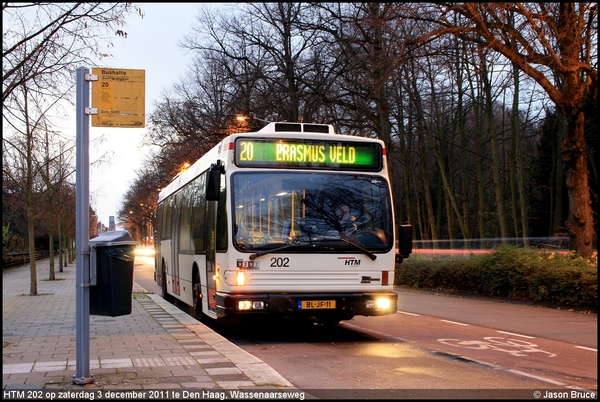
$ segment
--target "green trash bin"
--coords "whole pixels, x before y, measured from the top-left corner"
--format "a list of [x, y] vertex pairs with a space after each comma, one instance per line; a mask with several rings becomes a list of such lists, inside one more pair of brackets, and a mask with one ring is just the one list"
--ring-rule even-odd
[[90, 240], [90, 315], [112, 316], [112, 317], [131, 314], [132, 309], [133, 275], [135, 251], [135, 242], [126, 230], [120, 231], [110, 231]]

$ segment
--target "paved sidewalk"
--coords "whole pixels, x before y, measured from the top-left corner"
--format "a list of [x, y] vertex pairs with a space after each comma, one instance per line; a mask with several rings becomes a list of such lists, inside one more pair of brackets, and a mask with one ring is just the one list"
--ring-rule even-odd
[[268, 365], [230, 342], [178, 308], [134, 283], [132, 314], [115, 317], [90, 315], [90, 373], [94, 382], [83, 385], [73, 384], [72, 380], [76, 373], [76, 290], [75, 283], [76, 269], [74, 263], [64, 268], [64, 272], [59, 272], [56, 264], [56, 280], [49, 281], [49, 259], [37, 261], [38, 296], [30, 296], [30, 265], [3, 270], [3, 344], [2, 387], [7, 397], [6, 390], [29, 390], [33, 389], [56, 390], [160, 390], [217, 391], [230, 390], [286, 392], [292, 394], [301, 392]]

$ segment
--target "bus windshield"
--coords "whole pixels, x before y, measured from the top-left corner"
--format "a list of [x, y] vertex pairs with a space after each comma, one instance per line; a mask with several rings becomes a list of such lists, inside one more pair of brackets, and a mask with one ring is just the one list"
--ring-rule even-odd
[[388, 184], [384, 177], [360, 174], [332, 173], [276, 172], [267, 171], [263, 172], [239, 172], [232, 175], [231, 180], [233, 191], [233, 238], [235, 248], [241, 251], [258, 252], [260, 256], [270, 251], [286, 253], [327, 252], [384, 252], [391, 249], [393, 241], [392, 215]]

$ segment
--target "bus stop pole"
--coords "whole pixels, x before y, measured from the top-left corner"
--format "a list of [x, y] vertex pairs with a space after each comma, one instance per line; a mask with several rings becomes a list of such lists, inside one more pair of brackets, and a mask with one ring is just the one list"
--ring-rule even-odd
[[76, 77], [76, 209], [76, 374], [71, 381], [75, 384], [81, 385], [93, 382], [90, 374], [90, 331], [89, 326], [90, 322], [90, 304], [89, 295], [90, 291], [89, 220], [89, 117], [86, 112], [89, 107], [90, 97], [90, 87], [86, 78], [90, 70], [84, 67], [78, 67]]

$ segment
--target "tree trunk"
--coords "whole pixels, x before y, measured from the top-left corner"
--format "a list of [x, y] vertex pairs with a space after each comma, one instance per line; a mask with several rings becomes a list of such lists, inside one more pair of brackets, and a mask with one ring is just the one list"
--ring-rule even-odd
[[565, 138], [562, 148], [563, 159], [565, 163], [566, 179], [569, 201], [569, 214], [565, 225], [569, 234], [571, 250], [577, 250], [582, 257], [592, 256], [594, 231], [589, 182], [588, 181], [588, 165], [584, 128], [585, 122], [584, 112], [568, 113], [571, 111], [563, 109], [562, 111], [566, 116], [566, 125]]
[[26, 87], [23, 87], [24, 99], [25, 123], [26, 127], [25, 132], [27, 137], [26, 152], [26, 186], [25, 190], [26, 194], [26, 202], [28, 225], [28, 234], [30, 261], [30, 295], [33, 296], [37, 295], [37, 278], [35, 248], [34, 206], [33, 183], [33, 133], [30, 124], [28, 102], [28, 91]]
[[[520, 218], [517, 191], [517, 167], [519, 155], [517, 151], [519, 147], [518, 143], [519, 139], [518, 124], [518, 103], [513, 103], [511, 121], [511, 130], [509, 156], [508, 170], [509, 172], [509, 186], [510, 190], [513, 227], [516, 242], [521, 232], [519, 217]], [[515, 99], [517, 99], [518, 93], [518, 86], [514, 88], [515, 94]], [[502, 113], [503, 119], [506, 113]]]
[[515, 237], [517, 238], [521, 236], [523, 241], [523, 246], [529, 246], [529, 242], [527, 204], [525, 200], [525, 194], [521, 154], [520, 150], [521, 144], [520, 124], [518, 104], [520, 83], [519, 78], [519, 70], [513, 67], [513, 84], [514, 82], [513, 105], [511, 115], [511, 138], [510, 159], [511, 163], [509, 164], [511, 193]]
[[[474, 101], [473, 104], [473, 116], [475, 128], [474, 139], [475, 150], [474, 148], [475, 159], [477, 192], [477, 207], [476, 224], [479, 230], [479, 245], [480, 249], [486, 248], [485, 241], [486, 234], [485, 215], [485, 197], [483, 171], [483, 145], [485, 132], [483, 128], [482, 117], [482, 111], [481, 99], [481, 97], [476, 94], [481, 93], [480, 87], [474, 79], [469, 79], [470, 95]], [[468, 77], [478, 77], [474, 72], [467, 71]], [[465, 69], [468, 69], [469, 65], [465, 63]]]
[[[460, 141], [460, 177], [463, 221], [463, 225], [468, 232], [463, 234], [465, 239], [469, 239], [473, 237], [473, 232], [471, 228], [470, 218], [469, 189], [469, 180], [467, 176], [468, 169], [467, 166], [467, 151], [468, 144], [465, 124], [465, 120], [463, 106], [464, 99], [463, 94], [463, 79], [462, 75], [464, 72], [461, 67], [463, 66], [458, 56], [457, 59], [457, 90], [457, 102], [456, 106], [457, 110], [457, 129], [459, 133]], [[464, 248], [470, 247], [466, 241], [464, 243]]]
[[31, 190], [29, 187], [27, 197], [27, 205], [28, 227], [29, 250], [30, 258], [30, 295], [33, 296], [37, 295], [37, 281], [36, 260], [35, 241], [34, 222], [33, 199], [33, 195], [31, 194]]
[[[460, 209], [457, 202], [455, 198], [450, 184], [447, 178], [445, 165], [443, 160], [437, 149], [434, 149], [434, 153], [439, 166], [439, 170], [443, 187], [444, 187], [445, 193], [448, 198], [450, 204], [455, 213], [464, 239], [467, 232], [467, 230], [464, 226], [464, 220], [461, 214]], [[449, 215], [448, 219], [452, 219]]]
[[520, 84], [519, 69], [513, 68], [515, 90], [513, 102], [512, 128], [515, 147], [516, 177], [518, 192], [520, 212], [520, 217], [523, 241], [524, 246], [529, 246], [529, 242], [528, 209], [525, 194], [525, 186], [523, 174], [523, 160], [521, 156], [521, 142], [519, 112], [517, 105], [518, 105], [519, 93], [518, 89]]
[[52, 213], [49, 207], [48, 222], [49, 226], [48, 230], [49, 242], [49, 280], [56, 280], [54, 258], [55, 260], [54, 249], [54, 236], [52, 228], [53, 224]]
[[500, 158], [498, 144], [496, 136], [493, 109], [492, 90], [487, 73], [487, 69], [485, 57], [482, 51], [481, 56], [482, 78], [484, 85], [486, 118], [490, 140], [492, 159], [492, 169], [494, 184], [498, 223], [500, 231], [500, 236], [503, 244], [506, 243], [508, 236], [508, 230], [507, 225], [502, 182], [502, 178], [500, 172]]
[[438, 234], [435, 222], [435, 217], [432, 198], [431, 194], [427, 162], [427, 151], [424, 144], [425, 139], [421, 132], [423, 131], [419, 130], [420, 157], [423, 185], [423, 191], [425, 198], [425, 209], [424, 214], [426, 214], [426, 218], [433, 243], [434, 248], [438, 247], [437, 241], [438, 239]]
[[[59, 253], [59, 272], [63, 272], [63, 268], [64, 264], [63, 260], [64, 258], [64, 242], [63, 235], [61, 229], [61, 223], [59, 218], [58, 227], [58, 231], [59, 247], [58, 245]], [[60, 213], [59, 216], [60, 218]]]
[[564, 120], [562, 116], [558, 116], [559, 122], [557, 132], [557, 138], [553, 139], [553, 162], [550, 184], [551, 188], [551, 210], [549, 211], [551, 219], [550, 230], [549, 236], [554, 236], [563, 231], [562, 230], [563, 220], [563, 202], [565, 181], [562, 173], [564, 172], [564, 161], [561, 155], [561, 148], [565, 138], [564, 133], [565, 129]]
[[[481, 249], [485, 248], [486, 227], [485, 224], [485, 197], [483, 173], [482, 142], [483, 130], [479, 130], [475, 135], [476, 157], [476, 167], [477, 189], [478, 199], [477, 214], [477, 218], [479, 230], [480, 244]], [[479, 124], [475, 125], [479, 127]]]
[[[444, 193], [443, 195], [444, 199], [445, 209], [445, 213], [447, 217], [448, 237], [450, 241], [450, 248], [455, 249], [456, 238], [454, 221], [453, 216], [451, 205], [451, 201], [448, 194]], [[463, 239], [468, 237], [463, 233]], [[464, 242], [465, 245], [468, 242]]]

